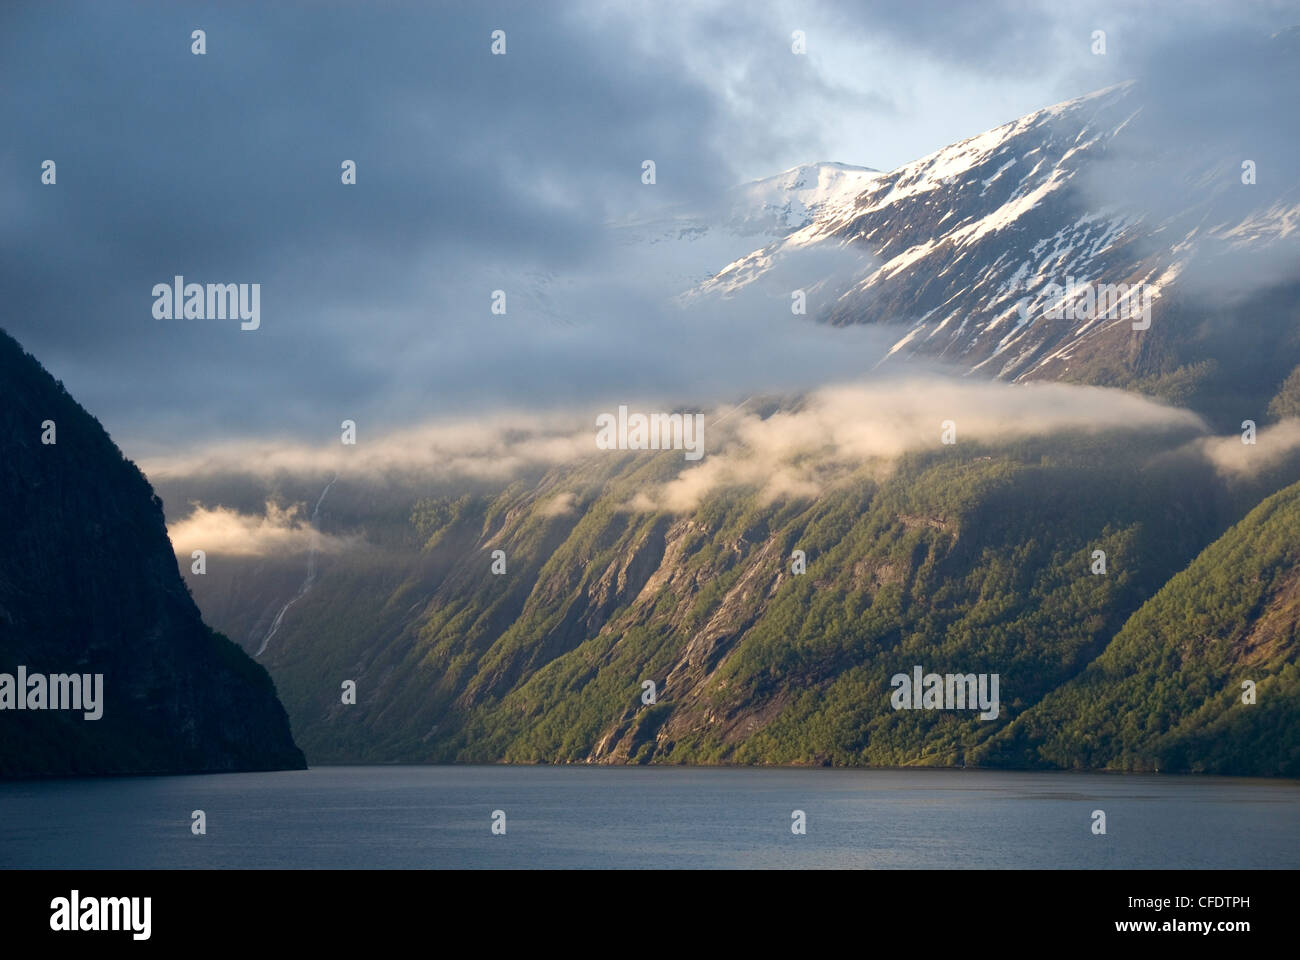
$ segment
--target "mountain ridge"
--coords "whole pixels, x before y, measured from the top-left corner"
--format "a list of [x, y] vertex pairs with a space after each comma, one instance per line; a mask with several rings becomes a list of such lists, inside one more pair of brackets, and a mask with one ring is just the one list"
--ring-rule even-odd
[[[732, 299], [752, 310], [788, 309], [792, 289], [806, 292], [808, 318], [835, 326], [862, 324], [901, 328], [883, 362], [910, 358], [943, 363], [960, 373], [1014, 380], [1050, 379], [1141, 388], [1161, 377], [1201, 378], [1197, 410], [1203, 412], [1228, 379], [1240, 386], [1268, 378], [1272, 390], [1300, 359], [1294, 332], [1300, 237], [1300, 185], [1284, 176], [1276, 187], [1243, 186], [1241, 169], [1210, 157], [1155, 154], [1144, 124], [1144, 87], [1131, 80], [1028, 114], [876, 176], [853, 200], [820, 212], [799, 228], [724, 266], [681, 298], [686, 305], [703, 310]], [[1125, 315], [1053, 320], [1061, 289], [1073, 284], [1140, 286], [1152, 304], [1149, 330]], [[1266, 368], [1229, 346], [1247, 337], [1273, 345], [1286, 359]], [[1147, 206], [1152, 180], [1164, 183], [1166, 196]], [[1261, 329], [1251, 314], [1282, 315]], [[1261, 275], [1241, 290], [1232, 285], [1253, 272]], [[1251, 393], [1250, 402], [1268, 401], [1268, 394]]]

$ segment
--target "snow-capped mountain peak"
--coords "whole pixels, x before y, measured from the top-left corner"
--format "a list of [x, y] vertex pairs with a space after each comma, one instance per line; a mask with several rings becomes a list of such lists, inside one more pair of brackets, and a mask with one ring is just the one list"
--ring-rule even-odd
[[1278, 260], [1277, 244], [1300, 241], [1300, 187], [1293, 183], [1269, 192], [1244, 192], [1236, 162], [1156, 140], [1144, 125], [1141, 91], [1131, 81], [1054, 105], [948, 146], [887, 173], [822, 164], [799, 167], [740, 188], [762, 210], [779, 209], [791, 231], [731, 262], [682, 298], [697, 308], [716, 300], [752, 296], [787, 310], [792, 289], [807, 290], [809, 317], [832, 324], [897, 324], [902, 326], [890, 357], [923, 355], [1004, 379], [1066, 376], [1074, 362], [1104, 350], [1132, 357], [1134, 332], [1145, 328], [1125, 310], [1060, 319], [1061, 289], [1141, 285], [1146, 304], [1159, 303], [1194, 261], [1203, 267], [1225, 252], [1272, 245], [1269, 256]]
[[805, 163], [774, 175], [744, 184], [734, 189], [732, 202], [733, 220], [743, 223], [794, 230], [805, 226], [815, 219], [825, 219], [837, 215], [853, 202], [882, 172], [871, 168], [836, 162]]

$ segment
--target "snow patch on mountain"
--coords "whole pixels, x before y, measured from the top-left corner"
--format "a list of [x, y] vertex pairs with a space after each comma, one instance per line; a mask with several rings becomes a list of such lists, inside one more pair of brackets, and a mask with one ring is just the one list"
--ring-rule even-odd
[[[802, 167], [756, 183], [814, 200], [802, 207], [787, 201], [778, 211], [792, 230], [733, 260], [681, 298], [686, 303], [705, 310], [711, 301], [755, 298], [754, 309], [787, 309], [791, 290], [808, 293], [808, 317], [829, 324], [890, 323], [908, 326], [888, 354], [899, 358], [924, 355], [1011, 380], [1058, 375], [1061, 359], [1100, 349], [1128, 335], [1131, 318], [1091, 317], [1074, 323], [1046, 318], [1066, 284], [1145, 284], [1155, 302], [1186, 273], [1187, 266], [1224, 247], [1274, 244], [1300, 234], [1300, 198], [1295, 192], [1244, 215], [1236, 171], [1216, 168], [1210, 158], [1170, 147], [1167, 156], [1153, 158], [1144, 135], [1140, 91], [1131, 81], [1057, 104], [944, 148], [887, 173], [839, 179], [821, 173], [815, 183]], [[1139, 212], [1142, 204], [1107, 202], [1108, 186], [1115, 180], [1140, 186], [1154, 176], [1157, 190], [1175, 177], [1190, 201]], [[835, 274], [818, 274], [819, 254], [834, 255]]]

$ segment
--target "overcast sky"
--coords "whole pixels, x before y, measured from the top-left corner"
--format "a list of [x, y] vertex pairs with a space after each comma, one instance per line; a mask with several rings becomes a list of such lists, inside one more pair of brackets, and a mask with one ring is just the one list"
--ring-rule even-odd
[[[201, 440], [243, 436], [334, 437], [344, 416], [383, 428], [489, 407], [543, 406], [654, 391], [683, 397], [707, 378], [718, 391], [794, 386], [812, 370], [836, 376], [870, 368], [871, 332], [757, 325], [742, 345], [732, 330], [680, 331], [655, 301], [664, 291], [610, 246], [608, 222], [670, 209], [707, 209], [730, 185], [822, 159], [889, 169], [1033, 110], [1125, 79], [1151, 50], [1214, 37], [1227, 27], [1264, 32], [1300, 21], [1294, 4], [1071, 5], [911, 0], [895, 3], [704, 3], [338, 4], [0, 4], [0, 325], [24, 343], [134, 456]], [[192, 282], [261, 283], [261, 330], [243, 333], [235, 321], [154, 319], [152, 288], [179, 273]], [[506, 317], [489, 313], [491, 289], [515, 294]], [[357, 162], [357, 186], [340, 184], [341, 161]], [[1091, 32], [1107, 31], [1107, 56], [1091, 55]], [[41, 161], [57, 161], [57, 185], [41, 185]], [[658, 165], [654, 190], [640, 183], [643, 159]], [[191, 31], [206, 30], [206, 55], [191, 54]], [[489, 52], [494, 29], [506, 31], [506, 56]], [[805, 33], [807, 55], [791, 54], [792, 31]]]

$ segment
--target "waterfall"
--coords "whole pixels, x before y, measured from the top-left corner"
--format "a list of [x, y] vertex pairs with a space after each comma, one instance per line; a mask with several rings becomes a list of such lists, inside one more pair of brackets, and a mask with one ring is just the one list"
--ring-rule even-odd
[[319, 529], [317, 522], [320, 508], [327, 494], [338, 478], [336, 474], [322, 491], [316, 503], [311, 516], [312, 538], [309, 551], [306, 576], [297, 593], [278, 612], [254, 656], [259, 657], [264, 653], [269, 642], [277, 632], [287, 612], [292, 606], [309, 592], [315, 581], [317, 574], [316, 566], [319, 549]]

